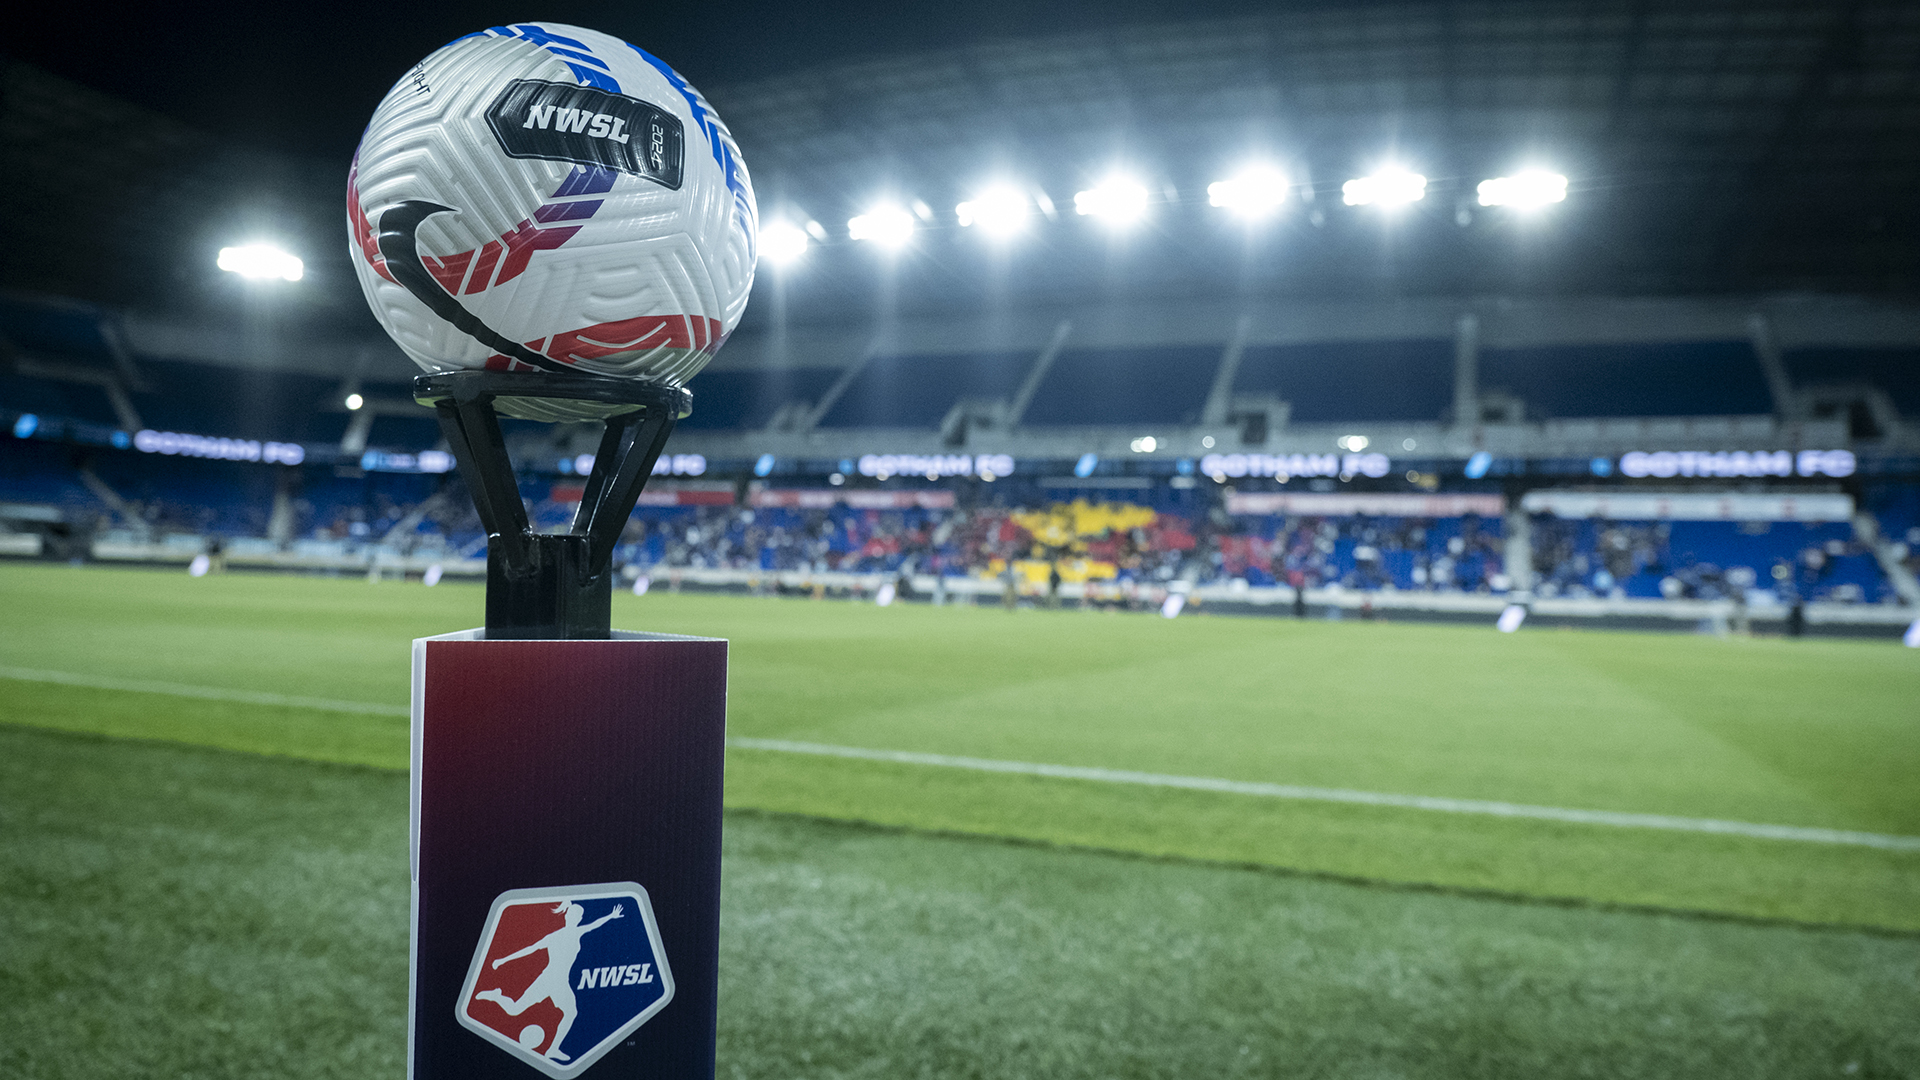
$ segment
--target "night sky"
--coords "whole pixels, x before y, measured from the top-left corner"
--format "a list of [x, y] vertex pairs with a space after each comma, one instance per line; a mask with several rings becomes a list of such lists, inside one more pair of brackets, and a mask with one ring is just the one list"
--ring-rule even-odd
[[3, 45], [6, 54], [174, 117], [204, 131], [256, 147], [343, 160], [350, 155], [366, 120], [391, 84], [419, 59], [455, 37], [490, 25], [531, 19], [575, 24], [624, 37], [670, 62], [699, 87], [717, 87], [842, 61], [1082, 30], [1248, 13], [1273, 7], [1237, 0], [1055, 0], [1042, 4], [1000, 1], [906, 4], [869, 0], [832, 0], [828, 2], [663, 4], [587, 2], [426, 4], [332, 0], [325, 2], [118, 5], [80, 3], [44, 4], [10, 17]]

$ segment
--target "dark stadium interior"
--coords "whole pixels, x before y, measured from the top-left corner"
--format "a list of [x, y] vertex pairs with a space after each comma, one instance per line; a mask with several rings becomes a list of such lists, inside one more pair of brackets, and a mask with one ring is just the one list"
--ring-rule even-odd
[[[737, 141], [758, 207], [751, 300], [688, 384], [692, 396], [614, 548], [614, 625], [734, 639], [721, 1075], [758, 1076], [1919, 1076], [1920, 815], [1914, 661], [1920, 643], [1920, 5], [1889, 0], [1216, 0], [912, 5], [834, 0], [817, 5], [561, 3], [533, 15], [642, 43], [696, 84]], [[130, 1075], [150, 1047], [166, 1075], [257, 1075], [89, 982], [70, 992], [43, 950], [87, 951], [29, 918], [60, 879], [112, 928], [111, 896], [159, 891], [145, 972], [219, 939], [231, 985], [248, 952], [190, 917], [341, 860], [340, 882], [400, 874], [392, 811], [404, 801], [406, 640], [478, 622], [490, 541], [443, 426], [413, 398], [416, 366], [362, 295], [380, 250], [349, 240], [348, 164], [395, 78], [463, 33], [529, 16], [516, 6], [62, 6], [15, 15], [0, 49], [0, 891], [0, 937], [41, 948], [0, 978], [40, 1004], [0, 1023], [0, 1076]], [[312, 1014], [348, 1033], [317, 1049], [210, 990], [206, 1009], [281, 1075], [346, 1076], [400, 1068], [399, 991], [358, 968], [359, 883], [302, 892], [314, 939], [291, 953], [341, 959]], [[535, 530], [565, 531], [591, 499], [599, 425], [503, 420], [514, 480]], [[1113, 973], [1131, 919], [1212, 959], [1170, 992]], [[41, 1023], [115, 1033], [99, 1056], [55, 1063], [22, 1036]], [[1011, 997], [956, 1000], [916, 972], [1004, 969]], [[286, 281], [227, 272], [224, 252], [249, 243], [298, 257]], [[227, 840], [248, 855], [203, 886], [170, 884]], [[1505, 204], [1487, 186], [1531, 178], [1552, 194]], [[1376, 1024], [1414, 982], [1425, 1013]], [[319, 831], [274, 855], [283, 814]], [[1003, 234], [984, 215], [990, 198], [1013, 200]], [[804, 987], [797, 965], [855, 972]]]

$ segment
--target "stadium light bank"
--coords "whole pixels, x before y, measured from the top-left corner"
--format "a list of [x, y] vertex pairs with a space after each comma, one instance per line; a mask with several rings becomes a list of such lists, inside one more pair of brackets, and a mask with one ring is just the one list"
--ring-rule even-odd
[[792, 265], [804, 256], [810, 244], [809, 234], [799, 227], [784, 221], [773, 221], [761, 228], [759, 235], [759, 248], [761, 257], [776, 266]]
[[963, 228], [979, 228], [981, 232], [994, 239], [1006, 239], [1025, 231], [1031, 220], [1032, 204], [1026, 195], [1008, 185], [993, 185], [971, 199], [957, 204], [955, 210], [957, 222]]
[[304, 277], [304, 264], [301, 259], [277, 247], [267, 244], [250, 244], [220, 248], [215, 263], [220, 270], [233, 273], [249, 280], [281, 280], [295, 283]]
[[1481, 206], [1532, 209], [1566, 201], [1568, 180], [1565, 175], [1539, 170], [1528, 170], [1510, 176], [1490, 178], [1481, 182], [1477, 188], [1478, 201]]
[[1126, 176], [1113, 176], [1093, 188], [1077, 192], [1074, 197], [1075, 212], [1080, 215], [1093, 217], [1114, 228], [1125, 228], [1138, 222], [1145, 216], [1149, 197], [1148, 189], [1138, 181]]
[[1227, 210], [1248, 222], [1269, 218], [1286, 200], [1290, 185], [1285, 175], [1270, 166], [1259, 165], [1246, 168], [1226, 179], [1212, 183], [1207, 188], [1209, 205]]
[[896, 206], [882, 204], [848, 220], [848, 234], [851, 239], [857, 241], [871, 241], [886, 249], [897, 250], [909, 243], [916, 228], [914, 215]]
[[1342, 187], [1343, 203], [1354, 206], [1373, 205], [1389, 208], [1401, 206], [1424, 199], [1428, 182], [1426, 176], [1402, 169], [1395, 168], [1382, 170], [1368, 176], [1347, 180]]

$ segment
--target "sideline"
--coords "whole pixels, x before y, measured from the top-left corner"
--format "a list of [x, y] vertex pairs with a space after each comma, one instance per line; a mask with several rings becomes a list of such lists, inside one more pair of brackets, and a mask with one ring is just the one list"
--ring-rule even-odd
[[[1920, 837], [1677, 816], [1539, 806], [1492, 801], [1384, 793], [946, 755], [906, 751], [879, 750], [784, 740], [734, 737], [727, 744], [735, 749], [821, 756], [1018, 775], [1191, 790], [1269, 798], [1353, 804], [1627, 828], [1656, 829], [1783, 841], [1864, 847], [1899, 852], [1920, 852]], [[321, 698], [34, 669], [0, 666], [0, 679], [57, 684], [84, 688], [122, 691], [366, 715], [410, 717], [406, 706]]]
[[0, 679], [57, 684], [83, 688], [145, 693], [269, 706], [369, 715], [411, 717], [410, 709], [406, 706], [278, 694], [274, 693], [121, 678], [35, 669], [0, 666]]
[[728, 739], [729, 746], [740, 749], [834, 757], [1042, 777], [1193, 790], [1282, 799], [1356, 804], [1442, 812], [1544, 820], [1578, 824], [1730, 835], [1761, 839], [1856, 846], [1903, 852], [1920, 852], [1920, 837], [1650, 814], [1560, 808], [1489, 801], [1406, 795], [1060, 765], [848, 747], [782, 740], [738, 737]]

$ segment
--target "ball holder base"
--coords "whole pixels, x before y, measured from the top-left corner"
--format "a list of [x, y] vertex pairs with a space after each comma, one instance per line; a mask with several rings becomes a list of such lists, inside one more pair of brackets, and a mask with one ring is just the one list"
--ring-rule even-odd
[[[415, 397], [433, 406], [489, 537], [486, 627], [414, 642], [411, 775], [412, 910], [408, 1074], [414, 1080], [523, 1080], [529, 1076], [713, 1080], [717, 1009], [721, 804], [725, 730], [727, 643], [723, 640], [610, 631], [613, 550], [670, 432], [692, 401], [686, 390], [571, 374], [462, 372], [416, 378]], [[503, 398], [563, 399], [613, 405], [577, 516], [565, 535], [533, 533], [505, 447], [494, 401]]]
[[[486, 632], [489, 639], [608, 639], [610, 631], [613, 550], [675, 422], [690, 412], [691, 394], [681, 387], [569, 374], [466, 371], [420, 376], [414, 380], [415, 400], [432, 405], [488, 536]], [[608, 420], [570, 533], [542, 535], [531, 530], [493, 403], [499, 397], [561, 399], [627, 407]]]

